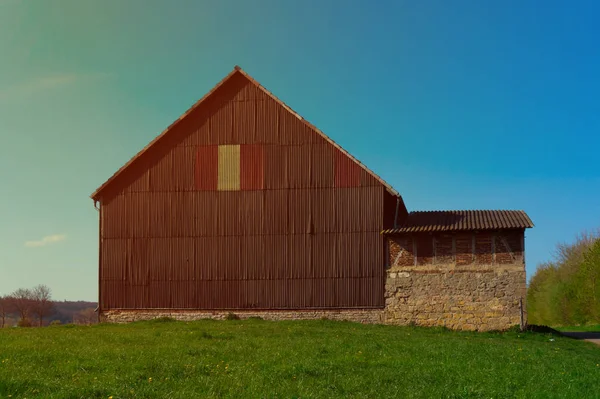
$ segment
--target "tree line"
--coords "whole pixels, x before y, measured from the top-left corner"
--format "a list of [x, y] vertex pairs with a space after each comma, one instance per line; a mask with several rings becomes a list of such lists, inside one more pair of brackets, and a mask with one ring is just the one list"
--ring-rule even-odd
[[[44, 326], [55, 313], [61, 313], [59, 308], [63, 307], [61, 302], [56, 302], [52, 300], [52, 291], [48, 286], [41, 284], [33, 288], [20, 288], [9, 294], [4, 296], [0, 296], [0, 328], [10, 327], [14, 324], [13, 319], [17, 320], [16, 325], [20, 327]], [[73, 314], [72, 321], [78, 324], [91, 324], [97, 322], [97, 316], [93, 308], [87, 307]], [[61, 323], [57, 320], [53, 320], [52, 324]]]
[[528, 286], [527, 296], [528, 322], [532, 324], [555, 326], [566, 325], [580, 325], [600, 322], [600, 230], [594, 232], [579, 234], [573, 243], [562, 243], [557, 245], [553, 260], [539, 265]]
[[43, 325], [44, 318], [51, 314], [54, 306], [51, 297], [51, 292], [50, 288], [42, 284], [31, 289], [21, 288], [6, 296], [0, 297], [0, 326], [5, 327], [7, 316], [12, 313], [16, 313], [19, 318], [18, 325], [24, 327], [32, 326], [35, 322], [39, 327]]

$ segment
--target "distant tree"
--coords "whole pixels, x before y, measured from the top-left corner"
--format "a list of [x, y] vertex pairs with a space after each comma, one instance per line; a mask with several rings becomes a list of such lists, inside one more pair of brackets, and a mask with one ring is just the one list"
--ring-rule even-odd
[[553, 300], [553, 289], [557, 284], [557, 266], [553, 263], [546, 263], [539, 265], [534, 275], [531, 277], [527, 291], [527, 299], [528, 323], [533, 324], [552, 324], [556, 318]]
[[29, 289], [19, 288], [10, 295], [10, 305], [12, 309], [18, 314], [20, 323], [25, 323], [29, 318], [31, 311], [33, 307], [33, 292]]
[[44, 318], [50, 315], [53, 311], [54, 305], [51, 298], [51, 289], [45, 285], [41, 284], [32, 289], [32, 313], [37, 317], [38, 321], [40, 327], [43, 326], [43, 322]]
[[583, 260], [576, 276], [577, 288], [577, 303], [581, 309], [587, 310], [584, 316], [584, 322], [596, 321], [600, 320], [600, 238], [585, 252]]
[[5, 296], [0, 296], [0, 328], [4, 328], [6, 324], [6, 320], [8, 316], [11, 311], [11, 307], [10, 298], [9, 298]]
[[87, 308], [82, 310], [75, 314], [73, 320], [75, 324], [90, 325], [96, 323], [98, 318], [94, 308]]
[[557, 245], [553, 261], [540, 265], [530, 280], [527, 293], [528, 315], [528, 321], [532, 324], [561, 325], [583, 324], [591, 322], [600, 322], [600, 230], [594, 232], [579, 234], [573, 243], [568, 244], [562, 243]]

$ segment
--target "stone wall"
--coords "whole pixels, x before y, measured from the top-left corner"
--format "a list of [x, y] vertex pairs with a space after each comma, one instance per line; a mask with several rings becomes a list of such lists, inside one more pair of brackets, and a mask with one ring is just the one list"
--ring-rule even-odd
[[521, 232], [492, 232], [479, 234], [473, 233], [434, 235], [427, 234], [397, 236], [388, 238], [389, 257], [386, 285], [386, 305], [382, 321], [387, 324], [413, 324], [427, 326], [444, 326], [451, 329], [474, 330], [502, 330], [519, 324], [521, 319], [520, 304], [521, 298], [525, 309], [526, 281]]
[[259, 317], [266, 320], [313, 320], [325, 318], [335, 320], [344, 320], [365, 323], [382, 323], [383, 309], [345, 309], [323, 310], [267, 310], [263, 311], [259, 310], [251, 311], [244, 310], [236, 311], [210, 311], [190, 310], [148, 309], [146, 310], [113, 310], [103, 311], [100, 318], [102, 322], [123, 323], [142, 320], [148, 320], [163, 317], [169, 317], [177, 320], [188, 321], [202, 319], [225, 319], [230, 312], [242, 319], [253, 317]]

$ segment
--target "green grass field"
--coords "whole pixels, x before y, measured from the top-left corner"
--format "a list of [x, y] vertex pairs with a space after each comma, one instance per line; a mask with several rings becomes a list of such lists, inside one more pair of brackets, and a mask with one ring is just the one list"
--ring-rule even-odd
[[328, 321], [272, 322], [258, 320], [206, 321], [192, 322], [142, 322], [125, 325], [100, 325], [89, 327], [62, 326], [39, 329], [0, 329], [0, 398], [112, 398], [277, 397], [448, 398], [555, 398], [584, 398], [600, 396], [600, 348], [593, 344], [557, 336], [529, 332], [487, 333], [453, 332], [441, 329], [371, 325]]

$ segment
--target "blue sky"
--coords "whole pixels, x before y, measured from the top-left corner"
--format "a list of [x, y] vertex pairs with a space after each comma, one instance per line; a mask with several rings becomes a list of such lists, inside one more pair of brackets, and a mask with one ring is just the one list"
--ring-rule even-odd
[[441, 1], [366, 1], [164, 1], [130, 0], [126, 1], [58, 0], [51, 2], [15, 0], [0, 0], [0, 183], [0, 294], [42, 282], [52, 287], [56, 299], [97, 300], [98, 215], [89, 197], [111, 174], [179, 116], [237, 64], [399, 190], [410, 210], [449, 209], [525, 209], [537, 226], [526, 233], [527, 271], [530, 276], [539, 262], [550, 259], [555, 242], [570, 241], [580, 231], [600, 227], [600, 162], [596, 159], [600, 142], [600, 69], [599, 28], [596, 20], [600, 7], [596, 2], [510, 1], [501, 2]]

